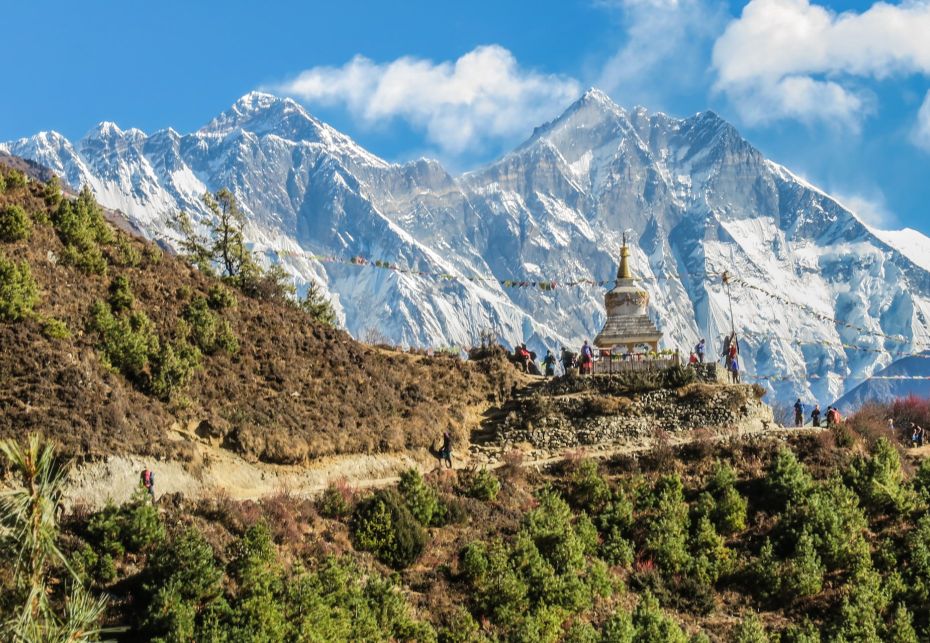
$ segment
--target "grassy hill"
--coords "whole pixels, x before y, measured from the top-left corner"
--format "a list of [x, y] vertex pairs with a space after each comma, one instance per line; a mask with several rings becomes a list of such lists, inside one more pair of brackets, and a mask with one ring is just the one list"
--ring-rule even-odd
[[191, 442], [181, 436], [195, 434], [251, 460], [290, 464], [326, 454], [383, 452], [433, 445], [447, 428], [464, 441], [485, 406], [509, 393], [513, 370], [499, 357], [465, 363], [453, 356], [412, 354], [360, 344], [342, 331], [317, 322], [273, 288], [251, 296], [192, 267], [184, 260], [115, 227], [89, 194], [63, 195], [56, 182], [45, 183], [0, 162], [0, 437], [17, 437], [36, 429], [58, 441], [64, 454], [88, 458], [125, 453], [189, 459]]

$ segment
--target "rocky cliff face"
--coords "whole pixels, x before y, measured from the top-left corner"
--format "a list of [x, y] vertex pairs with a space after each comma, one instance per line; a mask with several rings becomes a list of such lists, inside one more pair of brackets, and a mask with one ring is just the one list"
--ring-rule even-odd
[[[892, 353], [930, 346], [930, 273], [907, 255], [927, 240], [876, 235], [838, 202], [762, 156], [733, 127], [709, 111], [682, 120], [640, 109], [626, 111], [593, 89], [553, 121], [538, 128], [525, 143], [499, 161], [456, 178], [429, 159], [396, 165], [379, 159], [290, 100], [259, 93], [250, 93], [199, 131], [182, 135], [170, 129], [149, 135], [104, 122], [75, 145], [53, 131], [0, 145], [0, 149], [44, 163], [73, 185], [88, 183], [106, 206], [123, 210], [151, 238], [173, 239], [167, 219], [178, 208], [203, 218], [202, 193], [225, 186], [234, 191], [249, 215], [249, 241], [271, 261], [280, 261], [301, 285], [316, 280], [329, 291], [348, 330], [357, 336], [376, 335], [407, 345], [473, 345], [482, 330], [491, 329], [508, 344], [524, 341], [539, 352], [595, 336], [604, 319], [603, 287], [559, 287], [559, 282], [614, 278], [621, 234], [629, 230], [634, 238], [633, 265], [651, 296], [650, 312], [665, 334], [664, 346], [687, 349], [705, 336], [713, 347], [730, 327], [729, 304], [718, 275], [725, 269], [743, 280], [732, 287], [734, 323], [742, 335], [743, 370], [764, 379], [779, 399], [832, 400], [892, 360]], [[447, 279], [320, 261], [311, 255], [363, 256], [453, 277]], [[511, 286], [472, 278], [556, 282], [556, 289]], [[780, 296], [780, 301], [745, 286], [747, 282]]]

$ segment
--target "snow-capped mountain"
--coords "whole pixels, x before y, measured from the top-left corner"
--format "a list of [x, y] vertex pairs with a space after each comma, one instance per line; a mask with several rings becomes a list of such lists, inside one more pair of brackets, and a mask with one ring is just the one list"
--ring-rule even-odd
[[[206, 216], [200, 198], [207, 189], [231, 188], [250, 217], [248, 235], [255, 249], [285, 266], [302, 286], [312, 279], [327, 287], [348, 330], [362, 339], [379, 336], [402, 345], [473, 345], [482, 330], [492, 329], [508, 344], [525, 341], [538, 350], [593, 338], [604, 319], [603, 288], [592, 286], [558, 287], [559, 282], [584, 279], [609, 280], [615, 275], [622, 231], [632, 231], [634, 268], [651, 294], [650, 310], [665, 335], [664, 345], [686, 351], [704, 336], [714, 345], [730, 328], [730, 308], [719, 275], [724, 269], [739, 279], [731, 285], [734, 323], [742, 336], [743, 366], [748, 374], [765, 377], [780, 399], [831, 400], [892, 361], [891, 354], [930, 347], [930, 272], [921, 251], [930, 241], [917, 232], [883, 233], [870, 229], [834, 199], [766, 158], [712, 111], [681, 120], [642, 109], [624, 110], [598, 90], [590, 90], [556, 119], [536, 129], [527, 141], [497, 162], [460, 176], [451, 176], [438, 162], [424, 159], [403, 164], [387, 163], [313, 116], [294, 101], [254, 91], [198, 131], [183, 135], [170, 129], [149, 134], [103, 122], [76, 144], [51, 131], [0, 145], [0, 149], [47, 165], [73, 185], [89, 184], [103, 204], [123, 211], [151, 238], [172, 239], [169, 216], [181, 208], [196, 217]], [[361, 256], [455, 277], [442, 279], [374, 268], [316, 261], [311, 255]], [[514, 288], [470, 277], [556, 282], [556, 289]], [[746, 283], [778, 296], [774, 299]]]
[[930, 397], [930, 351], [922, 354], [902, 358], [876, 373], [847, 392], [833, 404], [846, 416], [854, 412], [867, 402], [887, 402], [912, 395], [925, 398]]

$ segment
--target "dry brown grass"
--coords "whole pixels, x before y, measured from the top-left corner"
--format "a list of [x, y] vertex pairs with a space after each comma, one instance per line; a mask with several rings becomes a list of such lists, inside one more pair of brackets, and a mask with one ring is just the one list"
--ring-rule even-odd
[[[147, 242], [118, 232], [145, 257], [137, 267], [109, 266], [107, 276], [87, 275], [56, 260], [64, 249], [51, 226], [35, 224], [30, 240], [0, 246], [9, 258], [28, 261], [41, 290], [40, 314], [65, 320], [73, 335], [69, 340], [46, 340], [37, 320], [0, 325], [0, 437], [16, 437], [35, 429], [57, 438], [63, 453], [91, 458], [126, 452], [166, 457], [191, 459], [190, 441], [171, 439], [169, 426], [196, 426], [205, 420], [211, 428], [211, 438], [248, 459], [279, 463], [296, 463], [331, 454], [388, 452], [428, 446], [450, 428], [458, 444], [466, 443], [477, 413], [469, 413], [470, 406], [482, 409], [510, 394], [514, 369], [497, 355], [480, 362], [466, 362], [445, 355], [417, 356], [361, 344], [342, 331], [313, 323], [303, 312], [289, 305], [256, 300], [237, 293], [238, 306], [223, 311], [241, 345], [238, 354], [204, 356], [202, 369], [179, 398], [170, 404], [143, 394], [122, 376], [105, 368], [95, 347], [96, 335], [86, 331], [90, 306], [105, 297], [111, 279], [119, 274], [130, 279], [138, 308], [149, 316], [164, 336], [176, 329], [184, 307], [192, 296], [203, 295], [217, 282], [167, 253], [157, 261]], [[0, 207], [15, 201], [33, 213], [47, 211], [39, 182], [0, 195]]]

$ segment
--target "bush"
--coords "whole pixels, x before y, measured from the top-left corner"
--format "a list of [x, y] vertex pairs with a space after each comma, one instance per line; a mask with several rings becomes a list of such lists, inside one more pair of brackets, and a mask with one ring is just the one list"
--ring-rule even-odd
[[6, 189], [13, 190], [24, 188], [28, 182], [28, 178], [26, 174], [16, 169], [10, 169], [6, 177]]
[[642, 595], [633, 615], [633, 624], [636, 630], [636, 641], [662, 641], [668, 643], [686, 643], [688, 639], [679, 625], [675, 622], [662, 611], [655, 597], [648, 591]]
[[184, 319], [190, 324], [190, 337], [194, 344], [205, 354], [212, 354], [220, 350], [232, 354], [238, 351], [238, 342], [226, 320], [222, 320], [210, 309], [207, 299], [197, 296], [184, 309]]
[[865, 507], [876, 513], [888, 511], [900, 513], [913, 507], [916, 499], [911, 490], [905, 483], [898, 452], [888, 439], [883, 437], [876, 440], [869, 458], [859, 456], [853, 461], [847, 476], [851, 485], [857, 492]]
[[713, 525], [707, 517], [701, 517], [698, 521], [691, 543], [691, 568], [694, 579], [703, 586], [714, 586], [720, 577], [730, 571], [733, 563], [733, 554], [725, 545], [723, 538], [718, 535]]
[[352, 491], [344, 480], [336, 483], [330, 483], [324, 490], [317, 502], [317, 508], [321, 516], [328, 518], [342, 518], [348, 515], [352, 508]]
[[611, 499], [611, 490], [604, 478], [599, 474], [597, 462], [591, 459], [585, 459], [576, 464], [569, 477], [569, 498], [573, 505], [586, 511], [594, 513], [600, 512]]
[[13, 242], [27, 239], [30, 235], [32, 227], [32, 222], [29, 216], [21, 206], [17, 205], [10, 205], [0, 210], [0, 241], [7, 242]]
[[770, 463], [765, 481], [769, 496], [779, 509], [783, 509], [790, 502], [797, 503], [803, 500], [813, 486], [813, 480], [790, 449], [782, 446]]
[[142, 255], [136, 248], [126, 235], [121, 234], [116, 236], [116, 246], [113, 255], [114, 262], [125, 267], [136, 267], [140, 265], [142, 260]]
[[146, 599], [140, 603], [144, 610], [141, 616], [141, 633], [150, 638], [159, 636], [167, 640], [195, 640], [195, 621], [197, 614], [204, 613], [207, 606], [221, 597], [222, 570], [217, 566], [213, 550], [197, 530], [190, 528], [172, 542], [164, 542], [148, 560], [143, 572], [142, 592]]
[[782, 571], [780, 578], [780, 588], [787, 597], [808, 597], [819, 593], [822, 589], [825, 570], [816, 549], [814, 538], [805, 529], [799, 538], [792, 558], [788, 560]]
[[111, 243], [114, 238], [113, 231], [105, 221], [102, 211], [86, 185], [76, 200], [63, 199], [53, 217], [53, 223], [60, 238], [65, 247], [65, 251], [62, 256], [65, 262], [75, 266], [85, 272], [93, 274], [102, 274], [106, 269], [106, 262], [99, 245]]
[[713, 474], [709, 487], [714, 499], [713, 520], [722, 534], [731, 534], [742, 531], [746, 528], [746, 519], [748, 503], [735, 488], [736, 476], [732, 469], [726, 464], [718, 463]]
[[120, 557], [126, 552], [141, 552], [161, 543], [165, 536], [165, 529], [156, 509], [150, 501], [147, 493], [140, 489], [133, 496], [131, 500], [120, 507], [110, 504], [88, 520], [87, 537], [97, 550], [114, 557]]
[[609, 502], [600, 513], [596, 515], [596, 524], [602, 537], [601, 552], [601, 557], [611, 564], [627, 567], [633, 562], [634, 554], [633, 546], [629, 539], [633, 524], [634, 507], [624, 493], [617, 491], [612, 494]]
[[501, 488], [501, 484], [499, 480], [491, 471], [486, 468], [479, 469], [459, 473], [458, 490], [464, 496], [487, 502], [493, 501], [497, 496]]
[[739, 625], [735, 627], [731, 639], [735, 643], [767, 643], [769, 638], [761, 621], [756, 613], [751, 613], [741, 621]]
[[42, 333], [46, 338], [54, 340], [62, 340], [71, 338], [71, 332], [65, 321], [50, 317], [42, 317], [40, 321]]
[[211, 309], [218, 311], [236, 307], [238, 303], [234, 294], [227, 288], [219, 284], [215, 284], [209, 288], [207, 296], [207, 303]]
[[304, 299], [300, 300], [298, 305], [305, 312], [315, 321], [324, 325], [333, 326], [337, 326], [337, 319], [335, 311], [329, 299], [323, 294], [322, 289], [314, 282], [310, 282]]
[[647, 509], [646, 517], [644, 549], [650, 554], [661, 569], [667, 573], [679, 573], [685, 569], [689, 561], [687, 538], [689, 523], [688, 505], [684, 502], [683, 487], [680, 479], [676, 474], [659, 478], [648, 501], [650, 505]]
[[410, 565], [418, 558], [426, 543], [427, 538], [426, 533], [410, 512], [400, 495], [392, 490], [381, 490], [362, 502], [356, 507], [351, 525], [352, 536], [356, 546], [360, 549], [372, 552], [379, 560], [396, 569], [402, 569]]
[[180, 341], [173, 343], [166, 342], [161, 344], [156, 354], [152, 356], [152, 374], [146, 385], [146, 390], [152, 394], [164, 400], [168, 400], [172, 398], [189, 384], [201, 363], [201, 356], [199, 350], [185, 341]]
[[29, 268], [29, 264], [24, 261], [18, 264], [13, 263], [0, 253], [0, 320], [11, 322], [18, 321], [30, 315], [39, 299], [38, 288]]
[[435, 523], [441, 512], [439, 497], [435, 490], [426, 483], [419, 472], [412, 468], [401, 473], [398, 489], [412, 515], [424, 526], [429, 526]]
[[91, 309], [91, 328], [101, 336], [99, 346], [107, 363], [133, 381], [144, 384], [150, 358], [160, 350], [160, 342], [152, 323], [144, 312], [135, 312], [127, 316], [115, 316], [107, 303], [97, 302]]
[[134, 303], [134, 298], [129, 281], [125, 276], [121, 275], [111, 281], [108, 300], [111, 310], [117, 313], [131, 309]]

